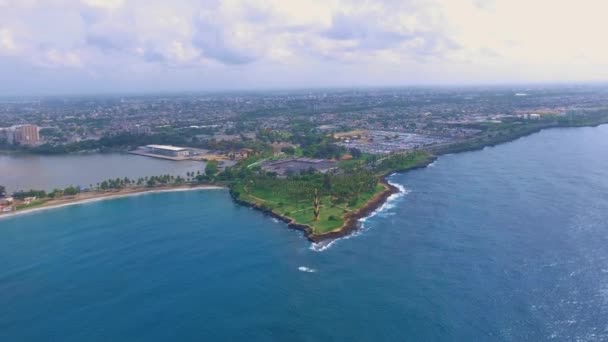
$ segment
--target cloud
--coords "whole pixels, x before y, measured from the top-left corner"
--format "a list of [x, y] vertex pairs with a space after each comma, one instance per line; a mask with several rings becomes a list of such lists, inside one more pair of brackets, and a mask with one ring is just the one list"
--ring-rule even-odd
[[96, 25], [88, 29], [85, 36], [85, 44], [106, 51], [127, 51], [137, 46], [137, 38], [133, 32], [129, 30], [129, 28], [125, 26], [120, 26]]
[[331, 27], [323, 32], [323, 35], [328, 38], [338, 40], [349, 40], [356, 41], [358, 47], [365, 49], [379, 49], [388, 48], [398, 45], [403, 42], [413, 39], [416, 35], [408, 33], [381, 27], [378, 23], [379, 18], [360, 16], [351, 16], [340, 13], [334, 16]]
[[42, 53], [38, 56], [37, 65], [42, 67], [55, 68], [80, 68], [83, 66], [82, 61], [78, 52], [74, 51], [64, 51], [52, 48], [48, 48]]
[[251, 32], [245, 31], [240, 31], [224, 27], [220, 24], [208, 22], [204, 19], [198, 19], [195, 24], [195, 31], [192, 41], [195, 47], [199, 49], [202, 55], [225, 64], [245, 64], [250, 63], [259, 58], [259, 57], [246, 39], [251, 36]]
[[8, 54], [13, 53], [17, 51], [17, 44], [16, 44], [14, 39], [12, 33], [7, 29], [0, 28], [0, 53], [4, 53]]
[[450, 83], [478, 81], [508, 81], [514, 78], [534, 80], [579, 80], [608, 78], [608, 46], [599, 43], [608, 29], [608, 22], [601, 16], [608, 11], [608, 5], [602, 0], [581, 0], [577, 3], [566, 1], [540, 0], [280, 0], [0, 0], [0, 70], [21, 70], [23, 78], [37, 79], [39, 84], [57, 81], [69, 73], [70, 81], [61, 84], [74, 84], [79, 74], [87, 85], [91, 75], [96, 75], [91, 87], [104, 80], [112, 82], [127, 74], [134, 75], [129, 84], [147, 85], [153, 79], [175, 77], [174, 84], [199, 81], [202, 74], [212, 84], [233, 84], [249, 78], [253, 85], [262, 78], [266, 84], [293, 86], [339, 84], [398, 84], [411, 82]]
[[83, 3], [92, 7], [97, 8], [108, 10], [115, 10], [119, 9], [124, 6], [125, 2], [124, 0], [83, 0]]

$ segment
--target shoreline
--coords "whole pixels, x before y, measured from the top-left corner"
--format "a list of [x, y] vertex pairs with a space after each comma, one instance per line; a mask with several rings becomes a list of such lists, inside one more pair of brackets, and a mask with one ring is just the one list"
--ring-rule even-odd
[[309, 241], [316, 243], [327, 240], [333, 240], [347, 236], [351, 234], [360, 228], [360, 220], [367, 217], [384, 205], [390, 196], [399, 192], [398, 188], [390, 184], [387, 179], [390, 175], [425, 168], [443, 155], [480, 150], [488, 146], [495, 146], [513, 141], [539, 132], [546, 129], [565, 128], [596, 127], [608, 123], [604, 122], [594, 122], [587, 125], [573, 125], [569, 126], [551, 125], [530, 128], [508, 136], [495, 137], [489, 140], [483, 140], [475, 139], [471, 141], [449, 146], [442, 146], [435, 149], [431, 148], [427, 151], [433, 154], [427, 159], [414, 166], [405, 169], [395, 170], [379, 175], [379, 182], [385, 189], [368, 200], [363, 206], [352, 212], [347, 213], [343, 216], [344, 222], [339, 228], [319, 234], [315, 234], [311, 226], [296, 222], [293, 218], [279, 214], [253, 203], [236, 198], [231, 188], [219, 185], [185, 185], [161, 187], [124, 189], [116, 191], [81, 193], [72, 198], [65, 198], [49, 201], [37, 206], [6, 213], [0, 213], [0, 219], [13, 217], [45, 210], [112, 199], [155, 193], [186, 191], [228, 189], [232, 200], [237, 204], [254, 209], [287, 224], [288, 228], [302, 231]]
[[53, 199], [39, 205], [32, 207], [5, 213], [0, 213], [0, 219], [10, 218], [22, 215], [34, 213], [42, 211], [61, 208], [71, 206], [123, 198], [157, 193], [192, 191], [213, 190], [221, 190], [226, 189], [226, 187], [215, 185], [181, 185], [179, 186], [174, 186], [147, 188], [138, 188], [124, 189], [116, 191], [82, 193], [68, 198]]
[[417, 165], [406, 169], [394, 170], [388, 173], [381, 175], [379, 181], [385, 188], [385, 190], [371, 198], [365, 205], [353, 212], [344, 215], [345, 222], [342, 226], [334, 230], [320, 234], [315, 234], [309, 225], [298, 223], [292, 218], [278, 214], [269, 209], [260, 207], [257, 204], [237, 199], [230, 190], [231, 197], [235, 203], [258, 210], [267, 215], [277, 219], [287, 224], [288, 228], [298, 230], [303, 232], [305, 237], [311, 242], [316, 243], [327, 240], [333, 240], [347, 236], [351, 234], [360, 228], [360, 224], [359, 220], [369, 216], [376, 210], [382, 206], [391, 195], [399, 192], [399, 190], [388, 182], [387, 177], [392, 174], [408, 172], [413, 170], [425, 168], [432, 163], [437, 160], [439, 156], [444, 155], [481, 150], [488, 146], [495, 146], [514, 141], [523, 137], [538, 133], [546, 129], [567, 128], [596, 127], [608, 123], [608, 122], [594, 122], [587, 124], [571, 125], [567, 126], [550, 124], [527, 129], [508, 136], [495, 137], [489, 140], [474, 140], [467, 142], [450, 146], [441, 147], [436, 149], [430, 148], [428, 151], [432, 153], [431, 157]]
[[389, 197], [394, 194], [399, 193], [399, 189], [388, 182], [387, 177], [395, 173], [405, 172], [426, 167], [438, 158], [432, 155], [430, 158], [412, 167], [402, 170], [396, 170], [386, 174], [379, 176], [379, 182], [383, 185], [385, 189], [371, 198], [361, 207], [354, 211], [344, 215], [345, 220], [342, 226], [331, 231], [320, 234], [315, 234], [309, 225], [296, 222], [293, 218], [278, 214], [267, 208], [264, 208], [254, 203], [249, 202], [236, 198], [230, 189], [230, 193], [232, 200], [236, 203], [243, 206], [252, 208], [287, 224], [288, 228], [296, 230], [302, 231], [307, 240], [311, 242], [316, 243], [327, 240], [333, 240], [347, 236], [351, 234], [360, 228], [360, 219], [367, 217], [384, 205]]
[[332, 240], [348, 236], [360, 228], [360, 220], [369, 216], [385, 204], [389, 197], [400, 192], [398, 188], [390, 183], [387, 178], [391, 175], [397, 173], [401, 173], [419, 169], [425, 168], [436, 160], [436, 156], [432, 155], [431, 157], [418, 164], [403, 170], [395, 170], [380, 176], [379, 182], [385, 187], [385, 190], [375, 195], [362, 206], [355, 211], [347, 214], [344, 216], [345, 220], [344, 224], [340, 227], [332, 231], [320, 234], [311, 234], [311, 236], [306, 236], [310, 241], [316, 243], [326, 240]]

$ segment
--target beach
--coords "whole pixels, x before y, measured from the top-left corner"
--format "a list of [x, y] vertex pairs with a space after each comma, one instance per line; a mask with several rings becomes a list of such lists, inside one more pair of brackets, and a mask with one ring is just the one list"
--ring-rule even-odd
[[225, 187], [213, 185], [178, 185], [180, 186], [148, 187], [126, 188], [125, 189], [106, 191], [97, 191], [83, 192], [73, 196], [66, 196], [56, 199], [51, 199], [39, 205], [19, 210], [4, 213], [0, 213], [0, 219], [22, 215], [40, 211], [59, 208], [69, 206], [96, 202], [101, 201], [140, 195], [167, 192], [193, 191], [208, 190], [218, 190], [225, 189]]

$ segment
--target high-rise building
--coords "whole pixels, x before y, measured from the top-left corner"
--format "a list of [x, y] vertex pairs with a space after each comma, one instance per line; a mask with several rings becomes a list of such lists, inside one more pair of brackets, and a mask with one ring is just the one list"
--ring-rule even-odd
[[7, 142], [11, 144], [37, 144], [40, 140], [39, 131], [39, 127], [35, 125], [27, 124], [22, 125], [18, 125], [7, 128], [2, 129], [3, 135]]

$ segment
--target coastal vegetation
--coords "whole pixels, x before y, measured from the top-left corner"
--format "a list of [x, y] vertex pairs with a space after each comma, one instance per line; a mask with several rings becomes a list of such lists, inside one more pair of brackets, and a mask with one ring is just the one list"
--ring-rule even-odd
[[236, 199], [250, 203], [262, 209], [271, 211], [279, 215], [293, 219], [297, 223], [309, 225], [315, 234], [324, 233], [339, 228], [343, 225], [345, 215], [355, 210], [376, 194], [386, 189], [378, 183], [378, 179], [372, 172], [364, 170], [354, 170], [347, 173], [336, 175], [313, 173], [294, 176], [283, 179], [275, 176], [262, 173], [249, 176], [234, 183], [232, 187], [232, 194]]
[[411, 153], [395, 154], [379, 159], [369, 156], [363, 156], [357, 160], [352, 160], [345, 164], [336, 172], [329, 174], [322, 174], [310, 171], [302, 174], [280, 178], [273, 174], [260, 171], [254, 172], [242, 170], [251, 170], [245, 165], [241, 165], [240, 169], [230, 170], [231, 173], [245, 175], [231, 182], [231, 194], [236, 200], [281, 217], [287, 221], [310, 228], [310, 237], [317, 237], [327, 233], [354, 228], [346, 226], [350, 219], [381, 195], [395, 191], [384, 182], [384, 176], [392, 172], [406, 170], [428, 164], [434, 157], [426, 151], [416, 151]]
[[200, 172], [188, 172], [186, 177], [169, 175], [149, 176], [132, 179], [127, 177], [110, 179], [94, 184], [90, 184], [88, 188], [83, 189], [79, 186], [70, 186], [60, 189], [59, 188], [49, 191], [33, 189], [16, 191], [12, 193], [12, 198], [16, 201], [13, 205], [15, 210], [20, 210], [27, 209], [46, 204], [51, 201], [56, 200], [68, 200], [72, 198], [76, 198], [81, 194], [87, 194], [87, 198], [104, 195], [108, 193], [112, 193], [128, 191], [142, 191], [151, 190], [159, 188], [168, 188], [186, 186], [192, 186], [203, 185], [196, 179], [196, 175], [200, 175]]
[[[373, 155], [352, 153], [358, 157], [337, 163], [338, 167], [327, 173], [322, 173], [312, 169], [284, 176], [280, 176], [273, 172], [266, 172], [261, 168], [262, 162], [275, 158], [270, 153], [255, 153], [231, 167], [221, 169], [216, 161], [208, 162], [204, 172], [188, 172], [185, 177], [168, 174], [135, 178], [128, 177], [107, 179], [82, 189], [72, 186], [47, 192], [42, 190], [14, 191], [15, 210], [24, 210], [56, 201], [77, 198], [81, 194], [91, 197], [134, 190], [143, 191], [159, 188], [166, 188], [215, 184], [228, 187], [233, 198], [239, 203], [249, 205], [272, 214], [305, 230], [309, 238], [322, 237], [329, 233], [344, 232], [354, 228], [352, 220], [364, 210], [380, 204], [379, 198], [396, 191], [383, 180], [388, 173], [419, 167], [431, 161], [433, 157], [430, 153], [421, 150], [405, 153], [394, 154], [379, 158]], [[347, 152], [341, 149], [335, 149], [330, 142], [322, 141], [308, 146], [317, 151], [331, 151], [340, 160]]]
[[524, 121], [514, 120], [497, 123], [488, 123], [469, 125], [466, 127], [483, 129], [483, 133], [469, 139], [464, 140], [445, 145], [430, 147], [428, 150], [437, 155], [449, 153], [454, 153], [479, 149], [483, 148], [487, 146], [492, 146], [517, 139], [537, 132], [547, 128], [595, 126], [608, 122], [608, 110], [604, 109], [596, 109], [598, 110], [571, 111], [566, 115], [558, 117], [553, 116], [548, 118], [532, 121]]
[[[292, 131], [259, 131], [257, 140], [196, 142], [201, 146], [211, 146], [226, 150], [245, 146], [252, 147], [248, 157], [238, 162], [235, 166], [222, 168], [217, 161], [208, 161], [204, 171], [188, 172], [186, 176], [162, 175], [132, 179], [127, 177], [104, 180], [85, 189], [72, 186], [47, 192], [39, 190], [17, 191], [12, 196], [20, 202], [15, 207], [17, 211], [43, 205], [50, 200], [73, 197], [83, 192], [100, 194], [131, 189], [144, 190], [149, 189], [212, 184], [228, 187], [233, 198], [239, 203], [251, 206], [288, 222], [291, 226], [304, 230], [310, 239], [319, 239], [347, 233], [356, 226], [356, 219], [381, 205], [385, 198], [397, 190], [385, 182], [386, 175], [427, 165], [439, 154], [469, 150], [512, 140], [545, 128], [592, 125], [608, 121], [608, 111], [597, 110], [535, 120], [506, 120], [502, 122], [489, 122], [477, 123], [462, 127], [478, 130], [482, 132], [471, 138], [421, 149], [415, 148], [409, 151], [378, 155], [364, 153], [355, 148], [347, 148], [336, 141], [333, 136], [313, 130], [307, 122], [294, 123]], [[332, 161], [337, 167], [327, 172], [320, 172], [313, 169], [292, 173], [279, 174], [265, 171], [262, 166], [266, 162], [281, 159], [287, 156], [319, 158]], [[124, 137], [116, 136], [100, 141], [105, 146], [120, 146], [150, 142], [169, 143], [175, 140], [150, 140], [144, 135], [140, 137]], [[279, 153], [271, 143], [279, 144]], [[44, 152], [44, 145], [37, 148]], [[0, 197], [4, 191], [0, 185]], [[166, 133], [169, 138], [172, 133]]]

